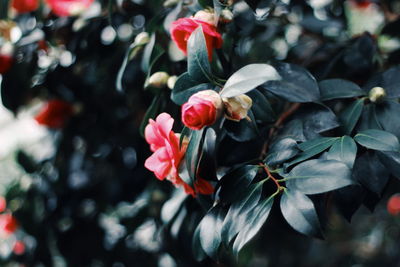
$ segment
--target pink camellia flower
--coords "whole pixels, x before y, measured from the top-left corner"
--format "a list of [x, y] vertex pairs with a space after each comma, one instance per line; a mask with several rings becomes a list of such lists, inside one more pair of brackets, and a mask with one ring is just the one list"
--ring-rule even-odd
[[94, 1], [95, 0], [45, 0], [52, 11], [52, 12], [58, 16], [73, 16], [78, 15], [87, 9]]
[[219, 94], [212, 90], [205, 90], [197, 93], [191, 96], [188, 101], [182, 105], [182, 121], [184, 125], [191, 129], [195, 130], [199, 130], [206, 126], [214, 124], [217, 118], [220, 114], [222, 110], [222, 100]]
[[18, 228], [18, 223], [14, 216], [12, 214], [8, 213], [6, 214], [0, 214], [0, 236], [2, 235], [6, 236], [11, 234], [15, 232]]
[[25, 13], [35, 11], [39, 6], [39, 0], [12, 0], [12, 7], [19, 13]]
[[50, 128], [62, 128], [70, 117], [71, 117], [74, 111], [73, 106], [69, 103], [62, 100], [52, 100], [47, 102], [41, 111], [36, 115], [35, 120], [40, 124], [46, 126]]
[[190, 36], [193, 31], [201, 25], [204, 33], [206, 44], [208, 52], [208, 55], [210, 62], [212, 59], [213, 48], [222, 48], [223, 40], [220, 33], [217, 30], [215, 26], [211, 24], [201, 20], [194, 18], [180, 18], [172, 23], [170, 31], [172, 40], [173, 40], [181, 51], [187, 56], [187, 43]]
[[395, 195], [391, 196], [387, 203], [387, 209], [389, 213], [390, 214], [394, 216], [399, 215], [400, 213], [400, 194], [393, 194]]
[[194, 196], [198, 193], [203, 194], [212, 194], [214, 189], [209, 182], [201, 178], [197, 180], [193, 188], [184, 182], [179, 176], [178, 168], [182, 160], [183, 160], [187, 145], [185, 141], [180, 148], [179, 144], [179, 136], [172, 131], [174, 120], [168, 113], [162, 113], [154, 120], [150, 119], [148, 124], [145, 129], [145, 139], [150, 145], [150, 149], [153, 153], [145, 162], [145, 167], [154, 173], [157, 178], [161, 180], [167, 179], [173, 183], [177, 187], [182, 186], [187, 194]]

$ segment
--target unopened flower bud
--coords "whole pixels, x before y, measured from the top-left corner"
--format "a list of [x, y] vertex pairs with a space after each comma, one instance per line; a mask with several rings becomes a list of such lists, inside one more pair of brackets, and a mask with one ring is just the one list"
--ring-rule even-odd
[[227, 98], [223, 98], [223, 102], [225, 107], [225, 117], [230, 120], [237, 121], [239, 121], [245, 118], [248, 118], [248, 112], [252, 105], [252, 99], [246, 95], [243, 94], [238, 96]]
[[192, 95], [186, 103], [182, 105], [182, 121], [184, 125], [191, 129], [195, 130], [199, 130], [206, 126], [214, 124], [218, 117], [221, 115], [223, 106], [221, 97], [218, 93], [212, 90], [204, 90]]
[[197, 19], [210, 24], [213, 25], [214, 25], [215, 21], [214, 13], [212, 11], [208, 10], [200, 10], [194, 15], [194, 19]]
[[224, 9], [224, 11], [223, 9], [220, 15], [220, 20], [221, 22], [226, 24], [231, 22], [233, 20], [234, 16], [232, 12], [228, 9]]
[[378, 103], [382, 102], [386, 95], [386, 94], [385, 90], [381, 87], [373, 87], [369, 92], [369, 97], [370, 101], [374, 103]]
[[162, 88], [167, 85], [168, 80], [170, 76], [165, 72], [157, 72], [153, 74], [152, 74], [149, 79], [148, 81], [148, 85], [154, 87], [158, 88]]
[[167, 82], [167, 84], [168, 88], [172, 90], [173, 89], [178, 78], [176, 75], [174, 75], [170, 77], [169, 78]]
[[149, 34], [146, 32], [142, 32], [138, 34], [135, 39], [134, 43], [137, 45], [143, 45], [147, 44], [150, 40]]
[[393, 194], [395, 195], [391, 196], [387, 203], [387, 210], [391, 215], [395, 216], [400, 214], [400, 194]]

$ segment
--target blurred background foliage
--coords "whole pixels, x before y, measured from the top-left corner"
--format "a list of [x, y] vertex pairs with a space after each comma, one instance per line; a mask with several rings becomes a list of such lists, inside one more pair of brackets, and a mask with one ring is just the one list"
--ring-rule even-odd
[[[328, 214], [319, 214], [328, 221], [325, 240], [310, 239], [294, 232], [284, 221], [278, 210], [273, 210], [267, 224], [241, 255], [238, 263], [228, 254], [216, 262], [209, 259], [198, 263], [191, 252], [192, 233], [205, 212], [204, 207], [209, 199], [187, 197], [168, 183], [158, 181], [143, 165], [150, 152], [139, 130], [145, 113], [156, 94], [164, 109], [178, 117], [179, 107], [170, 103], [168, 91], [143, 90], [147, 72], [142, 69], [147, 56], [143, 49], [128, 53], [136, 35], [144, 31], [156, 33], [159, 47], [164, 52], [157, 64], [157, 70], [164, 70], [177, 75], [185, 71], [185, 62], [171, 45], [166, 29], [176, 17], [175, 5], [182, 5], [181, 0], [169, 5], [157, 0], [95, 1], [82, 15], [71, 17], [56, 17], [43, 5], [36, 11], [23, 14], [8, 13], [14, 23], [9, 41], [12, 45], [14, 64], [1, 78], [0, 141], [0, 193], [7, 200], [7, 209], [18, 221], [18, 231], [0, 239], [0, 265], [5, 266], [128, 266], [382, 266], [400, 266], [400, 218], [386, 212], [386, 200], [400, 189], [399, 180], [392, 181], [385, 190], [383, 199], [372, 214], [367, 208], [360, 209], [349, 224], [331, 205]], [[226, 26], [224, 49], [238, 67], [255, 62], [282, 60], [303, 66], [319, 79], [341, 77], [362, 84], [377, 70], [400, 62], [400, 1], [278, 0], [252, 1], [255, 14], [245, 1], [237, 1], [233, 7], [234, 21]], [[61, 129], [50, 129], [36, 123], [34, 117], [50, 99], [61, 99], [73, 105], [74, 112]], [[212, 5], [212, 0], [184, 1], [187, 13]], [[25, 248], [22, 254], [15, 250], [16, 241], [22, 241]], [[229, 162], [229, 155], [235, 151], [222, 151], [220, 157]], [[126, 69], [120, 69], [126, 59]]]

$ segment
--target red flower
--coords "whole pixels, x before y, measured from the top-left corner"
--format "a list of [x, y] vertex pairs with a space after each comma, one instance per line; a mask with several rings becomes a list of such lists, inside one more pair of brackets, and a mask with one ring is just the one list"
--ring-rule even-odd
[[14, 216], [11, 215], [13, 214], [1, 214], [0, 217], [0, 233], [2, 233], [4, 235], [9, 235], [13, 233], [17, 230], [18, 226], [18, 223]]
[[66, 122], [73, 113], [73, 109], [72, 105], [67, 102], [60, 100], [52, 100], [47, 102], [41, 111], [36, 115], [35, 119], [39, 124], [44, 125], [50, 128], [62, 128]]
[[51, 9], [53, 13], [57, 15], [58, 16], [72, 16], [80, 14], [92, 4], [94, 0], [46, 0], [47, 3]]
[[194, 189], [183, 181], [179, 176], [178, 168], [183, 159], [186, 150], [187, 144], [183, 143], [181, 148], [179, 145], [179, 136], [172, 131], [172, 127], [174, 122], [173, 118], [167, 113], [161, 113], [156, 119], [156, 121], [150, 119], [148, 124], [145, 129], [145, 139], [150, 144], [150, 148], [153, 153], [145, 162], [145, 167], [154, 173], [157, 178], [161, 180], [167, 179], [173, 183], [177, 187], [182, 186], [187, 194], [194, 196], [198, 193], [205, 194], [209, 194], [213, 193], [213, 188], [210, 183], [205, 180], [200, 178], [194, 185]]
[[219, 114], [222, 109], [222, 101], [218, 93], [212, 90], [204, 90], [206, 91], [201, 91], [191, 96], [188, 101], [182, 105], [182, 122], [188, 127], [194, 130], [199, 130], [206, 126], [214, 124]]
[[6, 209], [6, 199], [4, 197], [0, 196], [0, 212], [4, 212]]
[[21, 255], [24, 254], [25, 250], [25, 245], [21, 240], [20, 242], [19, 240], [15, 242], [13, 248], [13, 253], [17, 255]]
[[0, 74], [4, 74], [5, 73], [11, 68], [13, 61], [13, 57], [11, 55], [1, 54], [0, 55]]
[[172, 39], [183, 53], [187, 56], [187, 42], [192, 32], [201, 25], [204, 33], [208, 54], [209, 60], [211, 61], [214, 48], [222, 48], [223, 40], [220, 33], [218, 33], [216, 27], [213, 25], [198, 19], [190, 18], [182, 18], [173, 22], [170, 31]]
[[387, 209], [389, 213], [390, 214], [394, 216], [399, 215], [400, 213], [400, 194], [393, 194], [395, 195], [391, 196], [387, 203]]
[[24, 13], [31, 12], [35, 10], [39, 7], [39, 0], [13, 0], [12, 3], [12, 7], [19, 13]]

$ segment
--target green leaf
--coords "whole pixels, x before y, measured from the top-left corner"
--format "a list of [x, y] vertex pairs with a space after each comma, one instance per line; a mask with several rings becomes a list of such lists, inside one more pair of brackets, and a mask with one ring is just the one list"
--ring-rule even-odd
[[188, 58], [188, 72], [192, 79], [200, 82], [211, 81], [213, 80], [211, 71], [211, 67], [208, 58], [206, 43], [203, 31], [202, 26], [200, 26], [195, 30], [194, 30], [190, 36], [187, 44]]
[[394, 101], [384, 101], [386, 102], [379, 104], [381, 105], [376, 105], [376, 116], [379, 123], [383, 128], [384, 130], [393, 134], [400, 138], [400, 116], [395, 116], [392, 114], [400, 114], [400, 105], [398, 102]]
[[279, 62], [281, 63], [273, 64], [281, 77], [280, 81], [268, 81], [261, 86], [266, 90], [290, 102], [299, 102], [301, 103], [318, 101], [320, 98], [320, 94], [318, 85], [314, 77], [305, 69], [299, 66], [293, 64], [285, 63]]
[[399, 179], [400, 179], [400, 152], [390, 152], [378, 151], [377, 154], [379, 158], [382, 163], [390, 172], [393, 176]]
[[344, 163], [333, 160], [328, 160], [314, 159], [301, 163], [293, 168], [285, 177], [287, 180], [286, 185], [289, 189], [298, 190], [306, 194], [318, 194], [344, 187], [353, 183], [351, 176], [351, 170]]
[[299, 162], [303, 161], [312, 157], [322, 152], [331, 146], [338, 138], [336, 137], [322, 137], [320, 138], [319, 138], [304, 142], [298, 145], [298, 146], [303, 152], [299, 154], [298, 155], [294, 160], [287, 164], [287, 167], [291, 166]]
[[258, 184], [253, 184], [246, 188], [244, 196], [236, 201], [231, 205], [227, 214], [224, 220], [221, 232], [222, 241], [227, 245], [239, 232], [245, 225], [248, 214], [257, 204], [261, 198], [262, 186], [263, 183], [256, 183]]
[[153, 51], [155, 47], [156, 36], [155, 33], [153, 33], [150, 38], [150, 40], [147, 44], [144, 50], [141, 65], [141, 69], [142, 67], [143, 72], [148, 73], [149, 69], [151, 64]]
[[248, 96], [252, 99], [253, 103], [251, 109], [257, 122], [264, 123], [272, 122], [276, 120], [276, 116], [274, 111], [268, 99], [258, 90], [253, 90], [248, 93]]
[[247, 93], [255, 88], [260, 85], [268, 81], [282, 79], [278, 73], [275, 68], [270, 65], [266, 64], [250, 64], [240, 69], [233, 74], [226, 82], [224, 87], [221, 92], [221, 97], [232, 97]]
[[226, 203], [230, 203], [242, 196], [243, 192], [246, 192], [248, 187], [253, 180], [256, 176], [259, 169], [258, 165], [246, 165], [237, 168], [230, 172], [224, 175], [220, 180], [220, 187], [219, 196], [222, 202]]
[[281, 198], [280, 205], [281, 211], [283, 216], [290, 226], [291, 226], [297, 231], [301, 233], [306, 235], [315, 237], [322, 238], [322, 234], [318, 216], [315, 209], [314, 204], [309, 197], [299, 191], [286, 189], [283, 194]]
[[191, 178], [191, 182], [192, 183], [188, 184], [192, 186], [197, 176], [197, 170], [201, 152], [200, 149], [202, 146], [203, 137], [204, 129], [197, 131], [192, 131], [192, 133], [185, 155], [185, 161], [189, 176]]
[[6, 20], [8, 18], [9, 4], [9, 0], [0, 0], [0, 19], [2, 20]]
[[351, 169], [353, 166], [356, 157], [357, 151], [357, 146], [353, 139], [351, 137], [347, 136], [343, 136], [333, 144], [329, 151], [327, 155], [327, 159], [330, 160], [336, 160], [340, 161], [344, 163]]
[[176, 82], [171, 94], [171, 100], [178, 105], [182, 105], [194, 94], [200, 91], [212, 89], [215, 87], [212, 84], [208, 83], [204, 83], [200, 84], [192, 79], [190, 75], [186, 72], [180, 76]]
[[269, 165], [273, 166], [284, 162], [292, 158], [297, 155], [299, 151], [297, 143], [294, 139], [288, 137], [279, 140], [273, 144], [270, 148], [267, 156], [265, 160], [268, 166]]
[[344, 130], [345, 134], [351, 134], [351, 133], [359, 119], [363, 109], [364, 105], [364, 101], [363, 99], [359, 99], [355, 101], [349, 106], [340, 114], [339, 119], [341, 123]]
[[364, 87], [365, 90], [368, 91], [374, 87], [379, 86], [385, 89], [388, 98], [396, 98], [400, 97], [400, 76], [399, 74], [400, 70], [400, 66], [396, 66], [389, 69], [382, 73], [380, 73], [376, 75], [369, 81], [368, 81]]
[[242, 248], [255, 236], [264, 224], [268, 217], [272, 207], [274, 198], [270, 197], [262, 201], [249, 212], [245, 219], [246, 219], [243, 224], [243, 228], [241, 228], [239, 233], [236, 238], [233, 245], [233, 253], [237, 256]]
[[199, 230], [199, 237], [201, 246], [206, 254], [212, 258], [216, 258], [217, 256], [219, 247], [221, 243], [221, 229], [223, 221], [224, 211], [218, 206], [211, 209], [202, 220], [198, 226]]
[[329, 80], [324, 80], [319, 83], [319, 86], [321, 94], [321, 100], [325, 101], [327, 100], [345, 98], [350, 98], [365, 95], [365, 92], [356, 84], [350, 81], [345, 80], [341, 79], [327, 79]]
[[158, 113], [158, 111], [159, 111], [162, 99], [162, 94], [159, 94], [155, 96], [152, 102], [146, 112], [140, 126], [140, 133], [144, 138], [144, 131], [146, 126], [148, 125], [149, 121], [150, 118], [154, 119]]
[[388, 132], [380, 130], [373, 129], [369, 129], [358, 133], [354, 138], [356, 142], [365, 147], [371, 149], [383, 151], [399, 151], [400, 147], [399, 141], [396, 136]]
[[192, 241], [192, 249], [194, 256], [197, 261], [201, 261], [206, 258], [207, 255], [206, 254], [204, 251], [200, 242], [200, 224], [195, 230]]

